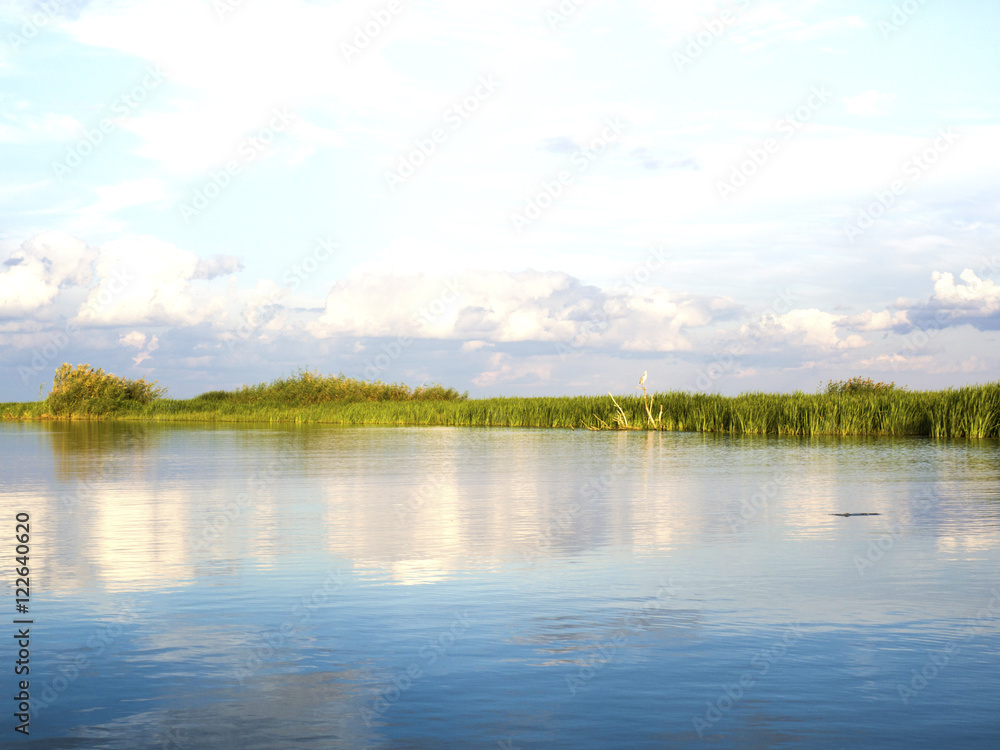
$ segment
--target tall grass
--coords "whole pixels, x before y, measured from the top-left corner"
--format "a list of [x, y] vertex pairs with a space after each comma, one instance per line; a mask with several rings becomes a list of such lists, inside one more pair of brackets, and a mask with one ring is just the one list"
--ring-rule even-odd
[[166, 394], [166, 389], [159, 387], [155, 381], [151, 383], [144, 379], [132, 380], [106, 373], [101, 369], [94, 369], [88, 364], [79, 365], [75, 368], [65, 362], [55, 372], [52, 387], [45, 401], [46, 408], [52, 415], [69, 414], [102, 414], [115, 412], [137, 405], [148, 404]]
[[300, 369], [296, 375], [253, 386], [244, 386], [234, 392], [216, 391], [203, 394], [197, 398], [206, 402], [251, 405], [255, 404], [304, 406], [332, 402], [352, 403], [358, 402], [407, 401], [419, 400], [434, 401], [452, 401], [466, 399], [468, 394], [460, 394], [453, 389], [446, 389], [440, 385], [423, 386], [414, 388], [401, 384], [388, 384], [355, 380], [342, 375], [328, 376], [306, 370]]
[[[440, 386], [412, 389], [406, 386], [364, 382], [300, 371], [295, 377], [231, 391], [214, 391], [189, 400], [158, 398], [120, 403], [111, 411], [71, 412], [75, 416], [174, 421], [192, 420], [244, 422], [321, 422], [350, 425], [448, 425], [452, 426], [672, 430], [771, 435], [865, 435], [1000, 438], [1000, 382], [940, 391], [909, 391], [898, 387], [828, 389], [821, 393], [770, 394], [756, 391], [732, 397], [674, 391], [644, 395], [468, 399], [466, 395]], [[1, 404], [0, 413], [6, 418], [42, 418], [50, 413], [43, 404]], [[652, 403], [659, 412], [649, 412]]]

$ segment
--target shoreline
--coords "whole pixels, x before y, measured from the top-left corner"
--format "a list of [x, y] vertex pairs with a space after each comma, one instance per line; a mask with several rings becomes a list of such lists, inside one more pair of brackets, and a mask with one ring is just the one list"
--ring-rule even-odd
[[229, 393], [208, 400], [203, 396], [182, 400], [161, 398], [145, 404], [133, 404], [113, 410], [87, 410], [51, 415], [45, 401], [0, 403], [0, 417], [5, 421], [126, 421], [232, 423], [321, 423], [345, 425], [396, 426], [519, 427], [606, 431], [672, 431], [770, 435], [1000, 438], [1000, 382], [940, 391], [905, 391], [823, 394], [792, 393], [788, 394], [748, 393], [732, 396], [670, 392], [650, 394], [646, 403], [641, 395], [601, 396], [463, 398], [454, 400], [326, 401], [305, 404], [273, 400], [247, 401]]

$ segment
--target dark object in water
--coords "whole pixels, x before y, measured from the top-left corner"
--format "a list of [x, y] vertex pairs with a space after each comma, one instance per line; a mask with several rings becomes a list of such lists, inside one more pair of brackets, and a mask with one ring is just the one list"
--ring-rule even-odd
[[880, 513], [864, 512], [862, 513], [832, 513], [829, 515], [836, 516], [850, 517], [853, 516], [876, 516], [881, 515]]

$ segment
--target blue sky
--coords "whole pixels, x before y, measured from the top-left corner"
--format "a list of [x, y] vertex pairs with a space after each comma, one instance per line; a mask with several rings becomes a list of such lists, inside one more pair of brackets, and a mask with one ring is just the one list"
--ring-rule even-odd
[[536, 2], [226, 0], [7, 2], [0, 10], [0, 400], [33, 399], [63, 360], [159, 380], [177, 398], [291, 374], [301, 367], [389, 382], [439, 382], [477, 396], [629, 392], [644, 369], [652, 389], [697, 391], [815, 390], [821, 381], [861, 374], [923, 389], [996, 380], [1000, 367], [1000, 227], [997, 6], [989, 2], [650, 1]]

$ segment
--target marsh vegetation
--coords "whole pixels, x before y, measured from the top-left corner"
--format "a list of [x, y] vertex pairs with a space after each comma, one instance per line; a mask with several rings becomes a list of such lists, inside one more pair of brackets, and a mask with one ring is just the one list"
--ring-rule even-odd
[[0, 404], [0, 414], [7, 419], [63, 418], [241, 422], [318, 422], [349, 425], [396, 425], [557, 428], [603, 430], [670, 430], [749, 434], [794, 435], [866, 435], [1000, 438], [1000, 382], [938, 391], [916, 391], [863, 378], [829, 382], [819, 393], [796, 392], [788, 394], [754, 392], [731, 396], [676, 391], [599, 396], [471, 398], [455, 390], [438, 385], [416, 387], [354, 380], [343, 375], [330, 376], [302, 370], [290, 377], [230, 391], [212, 391], [191, 399], [170, 399], [156, 382], [131, 381], [82, 365], [74, 369], [68, 363], [58, 369], [49, 395], [41, 402]]

